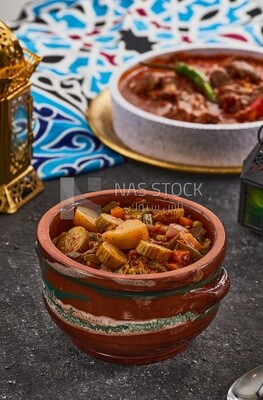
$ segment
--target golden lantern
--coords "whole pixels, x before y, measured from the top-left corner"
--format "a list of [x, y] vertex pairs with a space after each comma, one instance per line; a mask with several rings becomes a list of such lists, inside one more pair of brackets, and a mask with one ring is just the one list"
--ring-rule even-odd
[[0, 212], [9, 213], [14, 213], [17, 209], [28, 201], [43, 189], [43, 184], [31, 165], [33, 136], [32, 127], [33, 100], [31, 94], [31, 85], [29, 79], [40, 61], [40, 57], [27, 50], [22, 48], [14, 35], [8, 27], [0, 20]]

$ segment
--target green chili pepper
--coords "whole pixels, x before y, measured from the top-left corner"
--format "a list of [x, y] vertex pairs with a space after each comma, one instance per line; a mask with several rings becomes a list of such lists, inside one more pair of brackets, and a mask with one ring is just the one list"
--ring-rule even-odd
[[202, 72], [186, 64], [182, 63], [179, 63], [175, 65], [175, 69], [179, 74], [183, 75], [192, 80], [192, 81], [196, 86], [197, 87], [202, 90], [205, 95], [209, 100], [214, 102], [216, 98], [213, 89], [210, 84], [208, 80], [202, 73]]
[[195, 68], [184, 63], [178, 63], [174, 66], [170, 66], [162, 64], [148, 63], [146, 63], [142, 62], [141, 64], [146, 66], [153, 67], [161, 68], [175, 71], [191, 80], [197, 88], [199, 88], [210, 101], [215, 102], [216, 98], [215, 94], [212, 87], [209, 82], [209, 81], [206, 76], [204, 76], [202, 72]]

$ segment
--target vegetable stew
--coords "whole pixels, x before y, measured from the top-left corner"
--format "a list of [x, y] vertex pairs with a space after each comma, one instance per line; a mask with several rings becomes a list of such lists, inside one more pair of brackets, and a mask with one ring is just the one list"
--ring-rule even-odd
[[144, 63], [138, 65], [124, 73], [119, 82], [119, 89], [125, 99], [142, 110], [171, 119], [189, 122], [207, 124], [226, 124], [248, 122], [263, 120], [263, 64], [261, 60], [252, 58], [223, 55], [209, 56], [191, 55], [187, 52], [179, 52], [168, 55], [155, 57]]
[[169, 209], [156, 209], [144, 199], [139, 202], [128, 207], [123, 207], [117, 202], [112, 202], [103, 207], [99, 214], [86, 207], [77, 207], [74, 216], [74, 226], [66, 232], [62, 232], [54, 241], [57, 248], [63, 253], [76, 261], [93, 268], [124, 274], [146, 274], [170, 271], [185, 267], [202, 258], [211, 248], [212, 243], [201, 221], [193, 219], [190, 215], [186, 214], [184, 208], [176, 207]]

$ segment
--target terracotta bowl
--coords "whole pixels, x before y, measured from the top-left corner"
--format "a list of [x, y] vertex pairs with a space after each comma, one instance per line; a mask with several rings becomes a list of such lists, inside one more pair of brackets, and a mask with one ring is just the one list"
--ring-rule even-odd
[[192, 167], [221, 168], [240, 168], [247, 155], [257, 142], [257, 132], [263, 121], [228, 124], [204, 124], [179, 121], [170, 119], [144, 111], [127, 101], [122, 95], [119, 89], [119, 82], [122, 76], [141, 62], [149, 61], [154, 57], [182, 51], [191, 55], [210, 56], [223, 54], [228, 56], [251, 57], [263, 61], [263, 48], [252, 46], [238, 47], [212, 44], [214, 45], [191, 45], [148, 52], [136, 57], [115, 70], [110, 81], [109, 88], [112, 101], [113, 124], [117, 137], [132, 150], [148, 156], [181, 165], [187, 165]]
[[[38, 252], [42, 273], [44, 302], [49, 313], [58, 326], [69, 335], [72, 340], [82, 351], [99, 358], [117, 363], [140, 364], [155, 362], [170, 357], [186, 348], [189, 342], [206, 328], [216, 316], [220, 302], [228, 292], [230, 283], [227, 272], [220, 266], [226, 252], [226, 241], [225, 232], [221, 222], [211, 211], [191, 201], [171, 195], [140, 191], [125, 191], [107, 190], [82, 195], [65, 201], [50, 209], [39, 222], [37, 233]], [[143, 197], [158, 207], [167, 207], [176, 204], [185, 208], [185, 211], [203, 222], [212, 240], [212, 249], [200, 260], [184, 268], [168, 272], [128, 276], [94, 269], [83, 265], [62, 254], [51, 241], [63, 231], [72, 227], [72, 219], [75, 207], [80, 204], [104, 205], [113, 200], [120, 201], [121, 205], [126, 206]]]

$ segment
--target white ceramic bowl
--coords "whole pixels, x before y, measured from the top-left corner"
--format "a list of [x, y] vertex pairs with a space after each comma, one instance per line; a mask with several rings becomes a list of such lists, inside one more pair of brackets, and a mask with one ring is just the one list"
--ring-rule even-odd
[[158, 116], [144, 111], [129, 103], [121, 94], [118, 87], [120, 78], [125, 71], [144, 61], [156, 56], [182, 51], [186, 51], [192, 54], [205, 55], [209, 54], [214, 55], [220, 54], [244, 56], [249, 56], [263, 61], [263, 48], [244, 45], [240, 47], [233, 47], [218, 45], [188, 46], [190, 45], [145, 53], [120, 67], [114, 72], [109, 85], [109, 89], [112, 101], [113, 125], [119, 139], [133, 150], [148, 156], [183, 165], [209, 167], [226, 167], [235, 168], [240, 167], [248, 154], [257, 142], [257, 129], [262, 125], [262, 121], [245, 123], [225, 124], [203, 124], [178, 121]]

